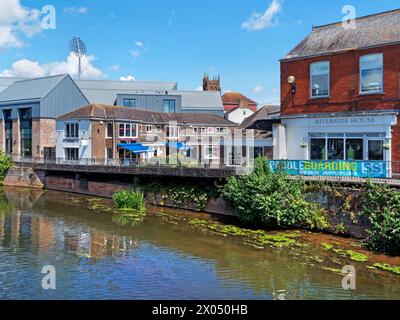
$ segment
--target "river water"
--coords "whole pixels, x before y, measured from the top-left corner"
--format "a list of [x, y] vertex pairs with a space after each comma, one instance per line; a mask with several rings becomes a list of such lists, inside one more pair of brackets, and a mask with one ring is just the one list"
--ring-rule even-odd
[[[111, 202], [107, 200], [48, 191], [38, 191], [15, 189], [4, 189], [0, 195], [0, 299], [267, 299], [400, 299], [400, 276], [371, 270], [367, 267], [379, 260], [400, 264], [398, 258], [370, 255], [371, 262], [357, 265], [357, 290], [346, 291], [342, 287], [343, 276], [321, 267], [322, 261], [335, 261], [339, 266], [342, 261], [322, 248], [320, 243], [329, 241], [344, 246], [355, 246], [351, 241], [331, 236], [303, 234], [308, 243], [299, 253], [285, 248], [253, 248], [235, 238], [221, 236], [192, 227], [187, 221], [200, 217], [210, 220], [208, 216], [167, 209], [152, 208], [143, 222], [125, 226], [115, 223], [115, 212], [110, 209]], [[56, 290], [43, 290], [42, 280], [45, 275], [41, 273], [43, 266], [54, 266], [56, 273]]]

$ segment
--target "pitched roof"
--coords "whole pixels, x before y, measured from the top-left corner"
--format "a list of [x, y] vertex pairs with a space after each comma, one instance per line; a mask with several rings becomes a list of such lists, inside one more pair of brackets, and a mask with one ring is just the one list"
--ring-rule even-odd
[[309, 35], [289, 53], [281, 60], [287, 60], [305, 57], [313, 56], [342, 51], [365, 48], [396, 43], [400, 43], [400, 9], [389, 11], [361, 17], [356, 19], [356, 29], [344, 29], [341, 22], [315, 27]]
[[6, 89], [12, 84], [17, 81], [24, 80], [24, 78], [6, 77], [0, 77], [0, 93], [2, 92]]
[[251, 116], [247, 118], [242, 122], [241, 127], [244, 128], [248, 128], [258, 121], [264, 120], [268, 120], [273, 119], [278, 117], [280, 113], [280, 106], [270, 105], [266, 105], [260, 109], [255, 113]]
[[46, 97], [57, 85], [67, 77], [70, 75], [65, 74], [63, 75], [59, 75], [47, 77], [24, 80], [17, 81], [12, 84], [0, 94], [0, 102], [16, 101], [25, 100], [37, 100], [39, 101]]
[[214, 114], [199, 114], [177, 113], [162, 113], [123, 107], [117, 107], [110, 105], [91, 104], [62, 116], [57, 120], [78, 119], [117, 120], [130, 120], [152, 124], [167, 124], [171, 122], [177, 122], [178, 124], [197, 125], [224, 126], [235, 127], [236, 124]]
[[177, 82], [156, 82], [134, 81], [123, 81], [101, 80], [75, 80], [76, 84], [91, 103], [97, 103], [113, 105], [115, 103], [118, 94], [137, 94], [145, 92], [152, 92], [177, 90]]
[[234, 92], [227, 92], [222, 96], [222, 100], [224, 104], [239, 104], [242, 99], [242, 101], [246, 101], [250, 104], [254, 104], [257, 105], [257, 102], [240, 93]]
[[203, 109], [210, 110], [218, 110], [223, 112], [223, 105], [220, 93], [213, 91], [169, 91], [168, 94], [173, 95], [177, 95], [182, 97], [182, 109], [185, 111], [194, 109], [198, 110], [200, 109], [205, 110]]

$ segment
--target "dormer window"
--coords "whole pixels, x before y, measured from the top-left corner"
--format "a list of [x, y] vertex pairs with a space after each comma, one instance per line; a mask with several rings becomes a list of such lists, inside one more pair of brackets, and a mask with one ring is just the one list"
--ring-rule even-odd
[[371, 93], [383, 93], [383, 54], [371, 54], [360, 57], [360, 94]]
[[312, 63], [310, 67], [311, 92], [311, 98], [320, 98], [329, 97], [330, 93], [329, 89], [330, 83], [330, 63], [328, 61]]

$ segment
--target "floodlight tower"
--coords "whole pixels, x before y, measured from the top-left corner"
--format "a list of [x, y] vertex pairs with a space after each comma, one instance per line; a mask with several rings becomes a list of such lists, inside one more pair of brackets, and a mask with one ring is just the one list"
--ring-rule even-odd
[[87, 48], [85, 43], [78, 37], [73, 37], [71, 41], [70, 42], [70, 49], [73, 54], [78, 57], [79, 61], [78, 78], [79, 80], [81, 77], [81, 60], [87, 53]]

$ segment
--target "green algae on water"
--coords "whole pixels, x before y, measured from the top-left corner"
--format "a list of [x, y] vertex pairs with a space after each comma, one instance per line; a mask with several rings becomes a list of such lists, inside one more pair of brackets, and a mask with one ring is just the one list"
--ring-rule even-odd
[[332, 250], [334, 247], [332, 244], [326, 243], [321, 243], [321, 246], [327, 251]]
[[400, 275], [400, 266], [394, 266], [387, 264], [379, 263], [377, 263], [373, 265], [374, 266], [369, 268], [373, 268], [378, 269], [388, 272], [393, 273], [399, 275]]

